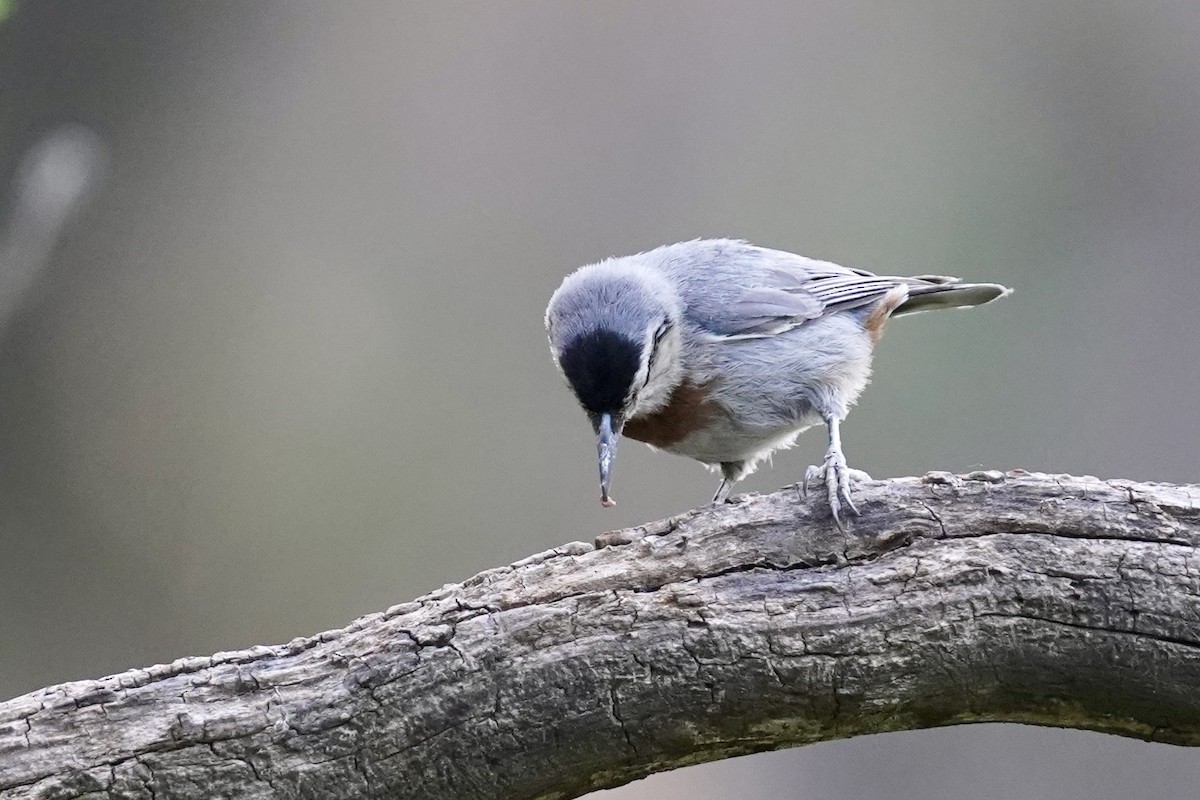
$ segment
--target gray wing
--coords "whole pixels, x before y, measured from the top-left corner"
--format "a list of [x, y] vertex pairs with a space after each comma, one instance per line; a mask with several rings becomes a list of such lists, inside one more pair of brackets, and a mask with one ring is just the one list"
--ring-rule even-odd
[[688, 315], [709, 333], [721, 338], [760, 338], [772, 336], [834, 312], [870, 305], [898, 286], [909, 283], [907, 279], [877, 276], [869, 272], [784, 252], [755, 247], [742, 243], [724, 242], [718, 252], [710, 252], [704, 290], [693, 294]]

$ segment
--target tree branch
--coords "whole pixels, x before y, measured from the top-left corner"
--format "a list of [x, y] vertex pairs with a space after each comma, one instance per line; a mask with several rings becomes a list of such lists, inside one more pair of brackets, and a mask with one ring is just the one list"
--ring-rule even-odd
[[1088, 729], [1183, 745], [1200, 745], [1200, 488], [1013, 473], [933, 474], [861, 485], [855, 496], [862, 513], [844, 536], [832, 525], [822, 497], [806, 503], [793, 489], [599, 537], [596, 544], [571, 543], [312, 638], [199, 658], [49, 688], [0, 704], [0, 798], [455, 798], [569, 798], [681, 765], [866, 733], [983, 721], [1010, 721]]

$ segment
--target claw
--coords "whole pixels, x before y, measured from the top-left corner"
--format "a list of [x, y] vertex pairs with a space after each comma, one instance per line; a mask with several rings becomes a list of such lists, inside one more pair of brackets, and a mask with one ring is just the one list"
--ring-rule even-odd
[[823, 474], [822, 468], [815, 465], [809, 465], [806, 469], [804, 477], [801, 485], [801, 494], [803, 499], [807, 500], [810, 486], [814, 482], [821, 478]]
[[802, 497], [807, 498], [809, 485], [818, 479], [823, 479], [833, 520], [840, 531], [845, 532], [841, 514], [844, 508], [850, 515], [857, 516], [861, 515], [851, 496], [851, 481], [868, 481], [872, 479], [865, 472], [848, 467], [840, 446], [837, 421], [829, 421], [831, 441], [822, 466], [810, 465], [806, 470], [802, 484]]
[[817, 481], [824, 483], [832, 516], [839, 530], [845, 531], [842, 515], [843, 510], [853, 516], [860, 516], [860, 512], [853, 500], [851, 490], [851, 481], [867, 481], [872, 480], [868, 474], [860, 470], [849, 468], [840, 454], [834, 455], [830, 454], [823, 466], [813, 465], [807, 467], [804, 477], [799, 485], [802, 499], [807, 500], [810, 486]]
[[837, 489], [838, 496], [854, 516], [859, 516], [860, 514], [851, 497], [850, 488], [850, 483], [852, 476], [852, 470], [846, 466], [844, 460], [837, 469], [838, 476]]
[[840, 518], [841, 502], [841, 493], [842, 473], [832, 451], [826, 455], [825, 464], [825, 481], [829, 504], [832, 516], [839, 530], [845, 531]]

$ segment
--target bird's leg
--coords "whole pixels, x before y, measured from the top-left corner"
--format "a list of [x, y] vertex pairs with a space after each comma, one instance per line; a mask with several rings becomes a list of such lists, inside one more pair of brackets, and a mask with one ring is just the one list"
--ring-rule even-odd
[[842, 451], [840, 435], [840, 419], [830, 414], [825, 419], [829, 434], [829, 446], [822, 466], [811, 466], [807, 468], [803, 483], [803, 493], [806, 495], [810, 483], [822, 478], [826, 486], [830, 508], [834, 520], [839, 529], [844, 530], [840, 514], [843, 505], [852, 515], [860, 515], [851, 498], [850, 487], [851, 479], [859, 481], [870, 480], [870, 476], [859, 470], [849, 468]]
[[831, 416], [827, 421], [829, 436], [829, 446], [824, 459], [825, 480], [831, 512], [835, 522], [841, 530], [842, 524], [839, 513], [842, 502], [851, 514], [857, 516], [859, 513], [850, 496], [849, 471], [841, 445], [839, 420]]
[[745, 476], [745, 461], [736, 461], [734, 462], [722, 462], [720, 466], [723, 475], [723, 479], [713, 499], [713, 504], [718, 504], [726, 502], [734, 483]]

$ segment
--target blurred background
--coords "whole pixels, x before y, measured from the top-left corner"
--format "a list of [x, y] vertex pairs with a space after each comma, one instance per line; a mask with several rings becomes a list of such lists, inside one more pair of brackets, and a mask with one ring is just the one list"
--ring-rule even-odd
[[[707, 501], [717, 481], [697, 464], [626, 443], [615, 471], [615, 510], [598, 506], [592, 431], [550, 363], [542, 327], [543, 306], [566, 271], [588, 262], [693, 237], [728, 235], [887, 273], [946, 273], [1015, 286], [1013, 297], [979, 310], [909, 318], [891, 326], [878, 354], [875, 380], [843, 429], [850, 463], [879, 477], [987, 466], [1179, 482], [1200, 481], [1197, 281], [1200, 244], [1200, 3], [1178, 2], [706, 2], [44, 2], [0, 0], [0, 697], [141, 665], [310, 634], [569, 540], [669, 515]], [[1107, 798], [1195, 796], [1200, 753], [1098, 735], [1016, 726], [975, 726], [836, 742], [676, 771], [594, 796], [598, 800], [657, 798]], [[765, 492], [795, 481], [823, 452], [823, 435], [812, 432], [741, 488]]]

